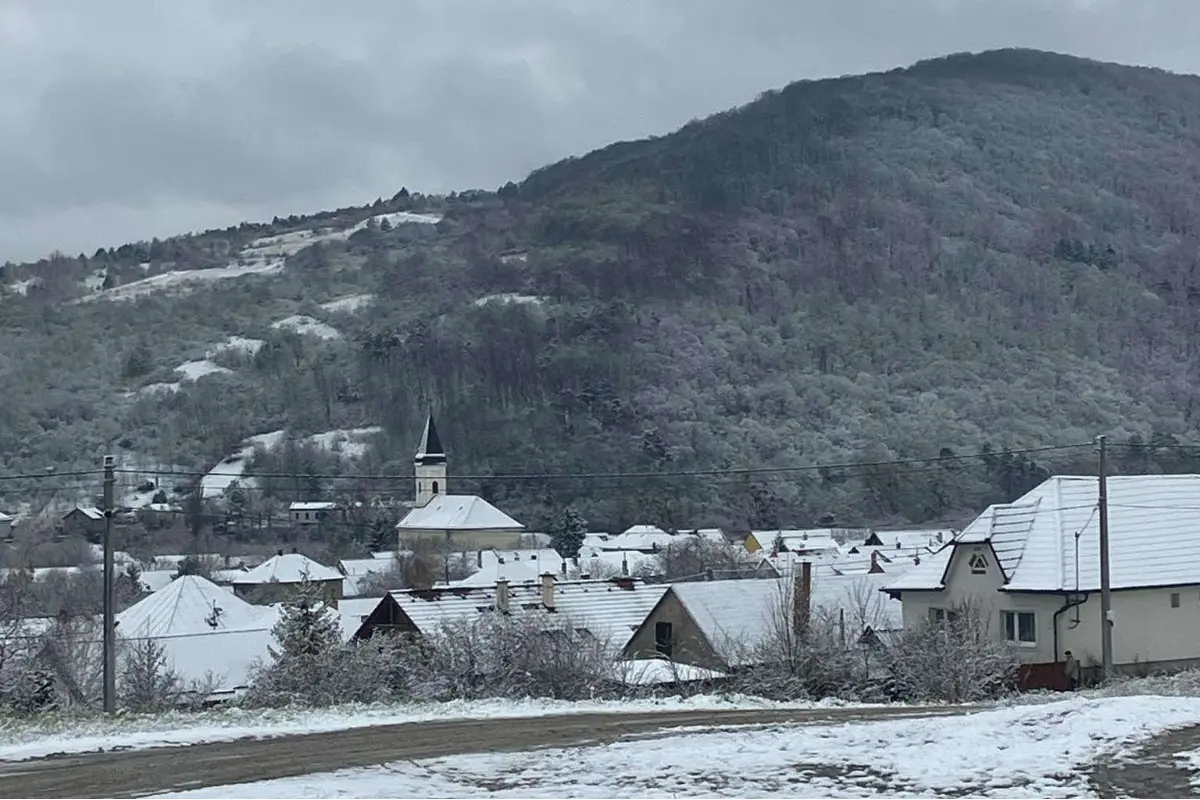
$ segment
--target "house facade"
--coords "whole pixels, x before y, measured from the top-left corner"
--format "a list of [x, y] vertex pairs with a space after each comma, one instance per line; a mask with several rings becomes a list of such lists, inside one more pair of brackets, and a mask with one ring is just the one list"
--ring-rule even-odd
[[301, 527], [319, 525], [332, 520], [341, 508], [336, 502], [292, 502], [289, 507], [289, 517], [292, 525]]
[[431, 414], [427, 419], [414, 462], [415, 495], [414, 506], [397, 524], [398, 549], [407, 550], [423, 539], [446, 553], [479, 551], [494, 548], [510, 549], [519, 548], [526, 527], [481, 498], [473, 495], [457, 495], [448, 493], [448, 460]]
[[[1023, 664], [1027, 685], [1061, 687], [1066, 680], [1061, 667], [1069, 650], [1086, 671], [1099, 665], [1101, 658], [1098, 483], [1096, 477], [1055, 476], [1013, 503], [992, 506], [943, 548], [885, 589], [901, 600], [905, 628], [938, 621], [969, 606], [978, 611], [993, 638], [1012, 643]], [[1200, 475], [1147, 475], [1108, 478], [1109, 544], [1113, 657], [1115, 671], [1185, 668], [1200, 663], [1200, 576], [1191, 565], [1200, 540]]]

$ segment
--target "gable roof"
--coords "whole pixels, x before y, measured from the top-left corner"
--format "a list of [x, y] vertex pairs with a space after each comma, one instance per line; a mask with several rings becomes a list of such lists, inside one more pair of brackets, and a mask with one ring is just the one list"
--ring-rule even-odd
[[292, 502], [289, 506], [289, 511], [310, 511], [333, 510], [338, 508], [338, 503], [330, 501], [320, 501], [302, 502]]
[[524, 526], [480, 497], [472, 495], [437, 495], [422, 507], [412, 509], [395, 527], [400, 530], [524, 530]]
[[342, 580], [343, 575], [337, 570], [319, 563], [299, 553], [277, 554], [255, 568], [237, 576], [231, 582], [235, 585], [256, 585], [272, 583], [301, 583], [306, 579], [310, 581], [319, 581]]
[[[1098, 479], [1091, 476], [1054, 476], [1014, 502], [990, 506], [954, 540], [953, 545], [990, 544], [1003, 574], [1006, 591], [1056, 592], [1095, 591], [1099, 589]], [[1108, 477], [1110, 574], [1112, 589], [1200, 584], [1191, 561], [1200, 543], [1200, 475], [1150, 475]], [[954, 547], [950, 545], [888, 587], [889, 591], [941, 589]]]
[[275, 623], [275, 613], [268, 607], [251, 605], [204, 578], [193, 575], [186, 575], [173, 580], [118, 615], [119, 632], [128, 637], [151, 638], [244, 629], [267, 630]]
[[432, 412], [428, 416], [415, 457], [415, 462], [420, 465], [431, 465], [444, 464], [446, 460], [446, 455], [435, 425]]
[[[623, 648], [668, 590], [668, 585], [646, 584], [635, 580], [613, 581], [587, 581], [556, 582], [554, 589], [556, 611], [549, 612], [542, 603], [540, 582], [510, 585], [508, 589], [510, 615], [540, 614], [564, 616], [615, 648]], [[436, 633], [439, 625], [491, 613], [496, 589], [492, 587], [393, 591], [390, 596], [422, 634]]]
[[92, 520], [100, 520], [104, 519], [104, 512], [93, 506], [89, 506], [85, 507], [76, 507], [69, 512], [68, 512], [66, 516], [70, 516], [78, 512]]
[[[674, 583], [671, 589], [718, 654], [735, 664], [744, 664], [751, 656], [754, 647], [770, 639], [780, 628], [791, 625], [793, 577], [778, 579], [745, 579]], [[884, 574], [864, 574], [853, 575], [813, 574], [811, 587], [810, 607], [812, 615], [825, 614], [831, 617], [844, 610], [846, 626], [864, 625], [877, 630], [899, 630], [902, 626], [902, 605], [897, 601], [885, 598], [879, 591], [891, 579]]]

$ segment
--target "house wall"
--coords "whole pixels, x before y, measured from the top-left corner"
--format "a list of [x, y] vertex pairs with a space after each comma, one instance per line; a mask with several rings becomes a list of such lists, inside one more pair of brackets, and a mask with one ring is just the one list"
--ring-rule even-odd
[[658, 652], [656, 642], [656, 622], [669, 622], [672, 626], [672, 661], [717, 670], [725, 669], [724, 663], [704, 636], [699, 627], [673, 592], [669, 590], [648, 616], [625, 647], [622, 656], [629, 659], [665, 657]]
[[519, 549], [523, 537], [527, 533], [522, 529], [492, 529], [461, 531], [402, 529], [398, 531], [398, 545], [401, 550], [408, 549], [422, 540], [427, 540], [437, 552], [465, 553], [476, 552], [493, 548], [504, 549]]
[[[1200, 585], [1178, 588], [1115, 591], [1111, 594], [1113, 654], [1114, 666], [1125, 666], [1134, 672], [1138, 666], [1151, 664], [1188, 666], [1200, 659]], [[1099, 592], [1093, 592], [1079, 609], [1079, 625], [1070, 627], [1076, 616], [1073, 610], [1063, 613], [1060, 624], [1061, 650], [1068, 649], [1086, 666], [1093, 661], [1098, 665], [1101, 660], [1101, 621]], [[1179, 594], [1179, 608], [1171, 608], [1171, 594]]]
[[[266, 605], [290, 601], [296, 597], [301, 584], [276, 582], [264, 584], [234, 584], [234, 595], [253, 604]], [[320, 599], [336, 608], [343, 595], [343, 580], [320, 581], [321, 587]]]
[[[946, 589], [939, 591], [902, 592], [903, 628], [909, 629], [929, 621], [932, 608], [952, 609], [965, 604], [973, 604], [985, 617], [992, 637], [998, 640], [1003, 637], [1001, 615], [1002, 611], [1031, 612], [1035, 614], [1036, 644], [1019, 644], [1019, 659], [1026, 663], [1041, 663], [1054, 661], [1053, 632], [1053, 615], [1065, 602], [1061, 595], [1020, 594], [1003, 592], [1003, 574], [988, 544], [955, 544], [945, 581]], [[976, 552], [986, 560], [986, 569], [983, 574], [972, 573], [971, 558]], [[1060, 655], [1065, 646], [1060, 638]]]
[[[1054, 616], [1068, 600], [1063, 594], [1008, 593], [1001, 590], [1003, 583], [999, 568], [988, 546], [957, 545], [950, 563], [944, 591], [904, 592], [901, 599], [905, 629], [928, 621], [931, 608], [950, 608], [971, 600], [989, 609], [988, 618], [994, 638], [1003, 637], [1000, 613], [1004, 610], [1035, 613], [1036, 644], [1018, 644], [1020, 660], [1025, 663], [1050, 663], [1062, 659], [1067, 649], [1084, 665], [1101, 662], [1101, 621], [1099, 592], [1091, 592], [1086, 602], [1059, 615], [1057, 654], [1054, 645]], [[1200, 661], [1200, 584], [1188, 587], [1113, 591], [1113, 665], [1134, 672], [1141, 666], [1190, 666]], [[988, 559], [988, 569], [985, 575], [971, 574], [970, 555], [978, 549]], [[1171, 608], [1171, 594], [1179, 594], [1179, 608]]]

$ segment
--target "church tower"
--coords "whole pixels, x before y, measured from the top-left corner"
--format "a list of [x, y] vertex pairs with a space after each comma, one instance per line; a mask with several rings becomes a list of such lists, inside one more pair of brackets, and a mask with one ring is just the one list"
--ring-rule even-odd
[[415, 497], [415, 506], [419, 508], [425, 506], [439, 495], [447, 493], [447, 458], [435, 426], [433, 415], [429, 413], [415, 458], [414, 469], [416, 486]]

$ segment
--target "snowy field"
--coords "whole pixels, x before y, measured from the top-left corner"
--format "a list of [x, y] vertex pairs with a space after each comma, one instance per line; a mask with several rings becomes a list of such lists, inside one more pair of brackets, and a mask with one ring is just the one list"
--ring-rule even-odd
[[137, 748], [163, 747], [322, 732], [410, 722], [533, 717], [600, 712], [657, 712], [677, 710], [813, 709], [847, 707], [845, 703], [834, 701], [777, 703], [752, 697], [731, 695], [620, 701], [571, 702], [539, 699], [468, 701], [403, 705], [346, 706], [321, 710], [289, 709], [267, 710], [245, 710], [234, 708], [219, 711], [108, 718], [97, 716], [83, 718], [70, 716], [35, 718], [29, 721], [0, 723], [0, 760], [11, 761], [63, 754]]
[[1200, 722], [1200, 698], [1130, 697], [1077, 699], [993, 710], [965, 717], [909, 718], [874, 722], [679, 731], [635, 738], [615, 744], [512, 753], [457, 756], [162, 795], [166, 797], [248, 798], [465, 797], [587, 798], [711, 796], [724, 797], [867, 797], [976, 796], [1009, 798], [1093, 796], [1085, 772], [1100, 755], [1118, 752], [1162, 730]]

